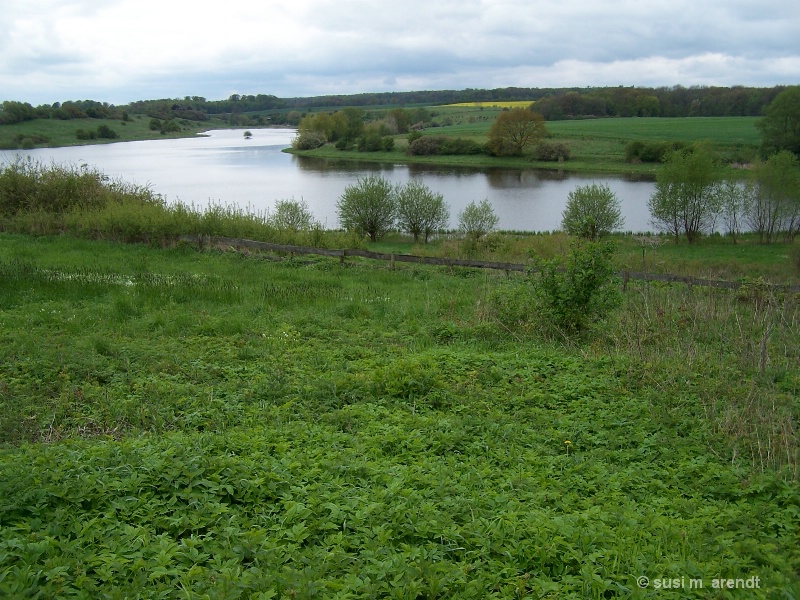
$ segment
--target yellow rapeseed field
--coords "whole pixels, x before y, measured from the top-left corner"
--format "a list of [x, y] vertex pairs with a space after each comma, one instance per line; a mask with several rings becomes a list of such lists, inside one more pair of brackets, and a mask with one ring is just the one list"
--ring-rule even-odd
[[450, 104], [445, 106], [458, 107], [486, 107], [509, 108], [515, 108], [519, 107], [526, 108], [535, 102], [531, 100], [522, 100], [518, 101], [489, 101], [469, 102]]

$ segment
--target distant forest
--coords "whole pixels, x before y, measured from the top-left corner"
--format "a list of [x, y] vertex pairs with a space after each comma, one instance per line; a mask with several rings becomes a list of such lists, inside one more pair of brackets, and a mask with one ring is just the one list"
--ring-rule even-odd
[[214, 116], [261, 113], [263, 121], [277, 124], [296, 123], [303, 112], [352, 106], [378, 108], [382, 107], [425, 106], [470, 102], [529, 100], [537, 102], [535, 110], [549, 120], [621, 117], [762, 116], [766, 107], [785, 87], [760, 88], [744, 87], [688, 87], [676, 86], [655, 88], [625, 87], [581, 88], [509, 88], [371, 93], [290, 98], [281, 98], [271, 95], [231, 95], [228, 99], [215, 101], [198, 96], [188, 96], [178, 99], [142, 100], [121, 107], [90, 100], [70, 101], [34, 107], [28, 103], [5, 101], [0, 108], [0, 124], [38, 119], [111, 118], [127, 119], [129, 114], [144, 114], [157, 119], [175, 118], [202, 121]]

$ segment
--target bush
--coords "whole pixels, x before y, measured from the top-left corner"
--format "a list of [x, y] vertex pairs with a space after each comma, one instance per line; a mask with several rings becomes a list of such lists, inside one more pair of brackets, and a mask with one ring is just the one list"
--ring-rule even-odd
[[459, 229], [470, 238], [476, 240], [489, 233], [495, 229], [500, 219], [495, 214], [492, 206], [488, 200], [482, 200], [480, 204], [476, 204], [473, 200], [458, 216], [459, 222]]
[[486, 147], [468, 138], [454, 138], [446, 137], [440, 148], [439, 154], [448, 155], [474, 155], [486, 153]]
[[327, 142], [327, 138], [323, 133], [315, 131], [300, 131], [292, 141], [291, 144], [293, 149], [300, 150], [312, 150], [321, 147]]
[[24, 161], [18, 158], [15, 162], [6, 165], [0, 172], [0, 214], [9, 215], [15, 214], [20, 210], [32, 204], [35, 197], [37, 186], [37, 173], [40, 166], [30, 160]]
[[107, 195], [104, 188], [105, 177], [96, 170], [79, 168], [74, 166], [51, 165], [46, 167], [31, 160], [18, 160], [13, 163], [5, 166], [0, 174], [0, 212], [11, 215], [24, 211], [60, 214], [75, 206], [90, 207], [104, 203]]
[[614, 268], [612, 260], [615, 247], [612, 243], [573, 243], [565, 266], [559, 258], [544, 262], [538, 275], [534, 276], [533, 287], [535, 302], [534, 310], [542, 324], [551, 324], [563, 331], [577, 332], [584, 329], [591, 324], [605, 318], [622, 301], [618, 286], [614, 285]]
[[533, 158], [538, 161], [558, 161], [569, 160], [571, 153], [569, 146], [563, 143], [542, 142], [533, 150]]
[[92, 130], [76, 129], [76, 135], [77, 139], [82, 140], [91, 140], [96, 138], [96, 132]]
[[119, 137], [117, 133], [107, 125], [104, 124], [97, 127], [97, 137], [103, 139], [115, 139]]
[[287, 230], [296, 232], [310, 230], [313, 224], [313, 216], [306, 202], [302, 200], [301, 201], [289, 200], [277, 200], [275, 207], [275, 211], [269, 220], [270, 225], [281, 231]]
[[162, 121], [160, 131], [163, 134], [180, 131], [180, 126], [173, 120], [166, 121]]
[[[357, 147], [358, 151], [365, 152], [390, 151], [394, 146], [394, 137], [381, 135], [380, 133], [373, 131], [358, 138], [357, 143]], [[335, 146], [339, 149], [339, 142], [343, 142], [345, 140], [339, 140]], [[346, 142], [343, 148], [341, 149], [346, 149]]]
[[562, 227], [567, 233], [592, 240], [596, 240], [623, 226], [624, 222], [621, 212], [620, 203], [615, 193], [606, 184], [593, 184], [579, 187], [569, 193], [567, 204], [562, 214]]
[[636, 140], [627, 144], [625, 150], [625, 157], [627, 162], [663, 162], [667, 154], [677, 150], [683, 149], [686, 145], [681, 142], [652, 141], [644, 142]]
[[444, 201], [443, 195], [435, 193], [419, 180], [413, 180], [404, 186], [398, 187], [396, 191], [398, 225], [401, 230], [412, 234], [416, 244], [421, 236], [426, 244], [431, 234], [448, 226], [450, 213], [449, 208]]
[[436, 155], [440, 154], [440, 150], [445, 140], [445, 136], [440, 136], [424, 136], [420, 137], [410, 144], [408, 150], [408, 154], [421, 156]]
[[338, 218], [342, 227], [346, 230], [369, 235], [371, 241], [375, 242], [394, 226], [397, 207], [397, 198], [395, 189], [389, 181], [377, 175], [372, 175], [364, 178], [359, 178], [356, 184], [347, 186], [337, 203]]
[[409, 143], [408, 154], [421, 156], [430, 155], [472, 155], [485, 153], [487, 151], [485, 146], [467, 138], [455, 138], [442, 135], [436, 135], [434, 136], [419, 136]]

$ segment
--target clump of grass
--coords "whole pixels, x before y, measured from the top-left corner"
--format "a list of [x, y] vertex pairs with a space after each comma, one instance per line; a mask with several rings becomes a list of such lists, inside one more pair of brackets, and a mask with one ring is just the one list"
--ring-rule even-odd
[[190, 235], [252, 239], [290, 245], [304, 245], [317, 247], [360, 246], [361, 242], [339, 232], [325, 231], [318, 225], [301, 230], [276, 226], [266, 212], [219, 202], [203, 207], [178, 202], [169, 204], [149, 187], [110, 179], [98, 171], [86, 166], [45, 165], [29, 160], [18, 159], [0, 169], [0, 214], [3, 218], [1, 227], [4, 231], [45, 235], [67, 232], [83, 237], [131, 242], [159, 243], [163, 246], [172, 245], [179, 236]]
[[714, 431], [720, 434], [731, 461], [747, 460], [761, 470], [787, 468], [796, 478], [800, 473], [800, 433], [796, 427], [800, 415], [795, 401], [800, 394], [800, 378], [797, 374], [797, 363], [800, 358], [800, 304], [796, 295], [778, 293], [764, 283], [746, 286], [737, 291], [718, 289], [641, 283], [629, 289], [617, 320], [606, 332], [606, 340], [614, 352], [635, 358], [640, 368], [634, 375], [658, 396], [653, 403], [666, 409], [676, 401], [696, 401]]

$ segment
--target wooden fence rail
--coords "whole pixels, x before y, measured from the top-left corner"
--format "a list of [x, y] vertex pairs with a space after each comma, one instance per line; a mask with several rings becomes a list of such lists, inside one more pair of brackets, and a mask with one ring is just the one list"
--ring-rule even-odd
[[[181, 241], [197, 244], [200, 248], [226, 246], [295, 254], [308, 254], [338, 257], [342, 263], [346, 257], [358, 257], [391, 262], [400, 262], [441, 266], [481, 268], [520, 272], [530, 272], [534, 269], [529, 265], [514, 263], [445, 258], [389, 253], [382, 253], [356, 249], [329, 249], [279, 244], [234, 238], [184, 235], [177, 238]], [[689, 276], [629, 271], [625, 270], [617, 274], [623, 281], [623, 287], [627, 287], [628, 280], [658, 281], [684, 284], [690, 286], [699, 286], [736, 289], [749, 284], [744, 282], [706, 279]], [[777, 291], [800, 292], [800, 285], [770, 284], [770, 288]]]

